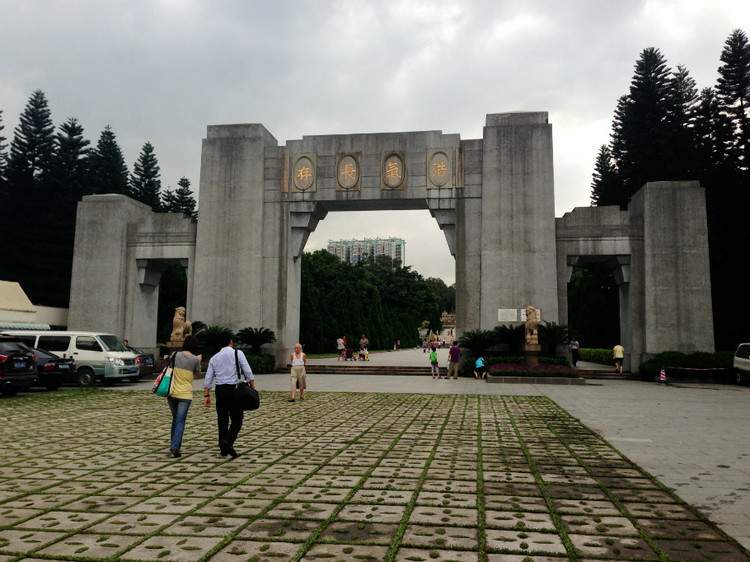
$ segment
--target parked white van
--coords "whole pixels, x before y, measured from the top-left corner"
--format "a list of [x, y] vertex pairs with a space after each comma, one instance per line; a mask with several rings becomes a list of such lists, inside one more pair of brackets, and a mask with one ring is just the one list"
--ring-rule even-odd
[[139, 368], [135, 356], [116, 335], [96, 332], [67, 331], [5, 330], [1, 333], [15, 336], [31, 347], [41, 348], [62, 357], [70, 357], [74, 359], [77, 369], [78, 381], [81, 386], [92, 386], [100, 379], [106, 384], [118, 379], [127, 378], [132, 381], [138, 380], [140, 376]]

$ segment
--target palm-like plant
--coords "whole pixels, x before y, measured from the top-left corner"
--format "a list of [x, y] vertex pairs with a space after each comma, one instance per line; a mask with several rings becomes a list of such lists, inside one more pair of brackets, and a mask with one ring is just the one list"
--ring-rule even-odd
[[557, 356], [557, 345], [566, 345], [569, 341], [569, 331], [567, 326], [555, 323], [556, 322], [544, 322], [538, 326], [539, 342], [549, 350], [552, 356]]
[[525, 326], [522, 324], [516, 326], [510, 325], [505, 325], [497, 326], [492, 330], [496, 333], [497, 343], [506, 345], [513, 351], [521, 351], [525, 338]]
[[201, 350], [206, 352], [212, 355], [218, 352], [222, 348], [222, 343], [225, 339], [227, 335], [232, 339], [234, 339], [234, 334], [230, 329], [224, 326], [214, 325], [203, 327], [197, 334], [195, 334], [199, 341]]
[[262, 346], [276, 341], [275, 332], [266, 328], [257, 328], [247, 327], [240, 330], [237, 335], [237, 341], [240, 343], [251, 347], [254, 354], [260, 354]]
[[459, 347], [469, 349], [477, 358], [485, 353], [489, 349], [496, 345], [498, 342], [497, 334], [492, 330], [471, 330], [464, 333], [458, 340]]

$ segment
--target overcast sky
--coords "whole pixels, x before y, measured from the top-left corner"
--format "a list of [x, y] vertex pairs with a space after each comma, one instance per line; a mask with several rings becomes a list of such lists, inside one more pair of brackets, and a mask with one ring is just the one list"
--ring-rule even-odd
[[[179, 0], [0, 0], [0, 108], [3, 112], [4, 135], [9, 141], [32, 91], [40, 88], [47, 96], [55, 126], [75, 116], [94, 145], [106, 124], [114, 130], [130, 170], [146, 140], [154, 145], [164, 189], [171, 188], [185, 175], [198, 190], [201, 144], [209, 124], [262, 123], [282, 145], [306, 135], [435, 130], [460, 134], [462, 139], [481, 139], [486, 114], [514, 111], [547, 111], [553, 128], [556, 216], [589, 203], [591, 176], [598, 147], [608, 142], [616, 100], [627, 92], [637, 57], [647, 47], [658, 47], [671, 66], [686, 65], [699, 88], [715, 86], [720, 54], [727, 36], [737, 27], [750, 34], [750, 0], [511, 0], [405, 1], [367, 0], [319, 1]], [[307, 251], [324, 247], [329, 239], [396, 236], [406, 239], [406, 263], [422, 274], [454, 282], [454, 263], [441, 232], [427, 211], [331, 214], [308, 240]]]

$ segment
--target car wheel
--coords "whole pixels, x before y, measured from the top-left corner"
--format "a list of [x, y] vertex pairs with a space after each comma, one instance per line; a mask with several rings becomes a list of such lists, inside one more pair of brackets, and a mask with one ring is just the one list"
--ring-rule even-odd
[[44, 383], [45, 388], [48, 390], [52, 391], [56, 390], [60, 388], [61, 384], [60, 382], [46, 382], [48, 383]]
[[81, 387], [91, 387], [95, 385], [96, 379], [94, 372], [89, 368], [83, 368], [78, 371], [78, 381]]
[[0, 392], [1, 393], [5, 396], [12, 396], [16, 395], [19, 391], [20, 389], [16, 387], [9, 387], [7, 388], [3, 388]]

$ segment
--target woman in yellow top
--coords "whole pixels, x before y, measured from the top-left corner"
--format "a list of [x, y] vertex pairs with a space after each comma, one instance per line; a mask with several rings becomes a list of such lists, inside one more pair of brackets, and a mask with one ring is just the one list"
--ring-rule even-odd
[[192, 401], [193, 393], [193, 380], [201, 375], [201, 357], [198, 353], [198, 339], [191, 335], [184, 340], [181, 352], [176, 352], [172, 385], [167, 399], [172, 415], [170, 451], [174, 457], [180, 457], [182, 440], [186, 423], [187, 414]]

